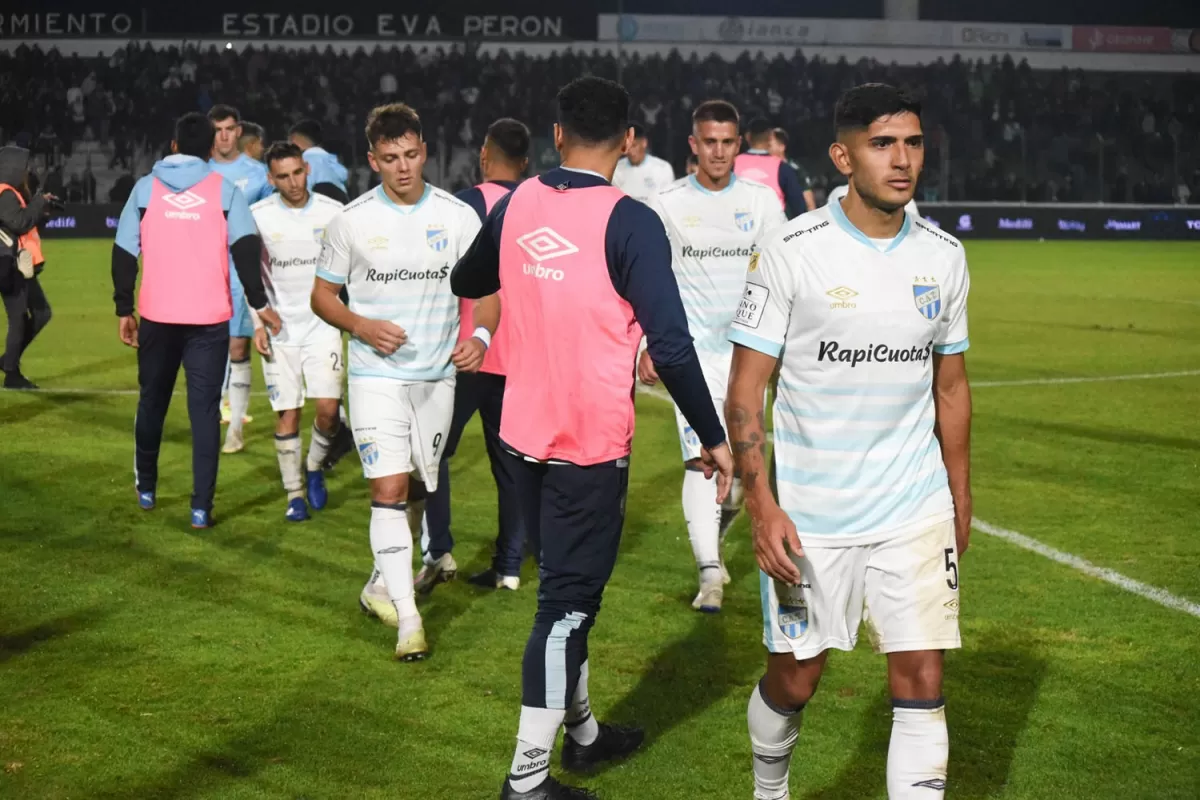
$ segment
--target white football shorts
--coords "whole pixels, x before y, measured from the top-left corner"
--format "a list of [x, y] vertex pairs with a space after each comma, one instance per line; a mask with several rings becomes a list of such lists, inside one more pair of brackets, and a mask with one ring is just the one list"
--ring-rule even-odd
[[899, 539], [864, 545], [837, 547], [820, 547], [802, 542], [806, 556], [794, 560], [803, 575], [799, 588], [780, 583], [759, 572], [764, 623], [763, 643], [771, 653], [793, 653], [798, 660], [815, 657], [827, 649], [851, 650], [856, 646], [860, 624], [865, 619], [874, 648], [881, 653], [905, 651], [957, 649], [961, 646], [959, 627], [958, 558], [953, 520], [939, 523]]
[[431, 493], [437, 488], [438, 468], [452, 421], [456, 378], [452, 376], [441, 380], [407, 383], [385, 378], [355, 378], [349, 384], [349, 406], [351, 423], [365, 477], [371, 479], [400, 474], [416, 473]]
[[[716, 358], [702, 358], [702, 369], [717, 415], [728, 436], [724, 413], [724, 406], [732, 357]], [[681, 412], [678, 406], [673, 404], [683, 461], [688, 461], [700, 458], [702, 446], [698, 437]]]
[[277, 412], [304, 407], [305, 398], [341, 399], [345, 368], [341, 334], [337, 334], [298, 346], [291, 346], [272, 343], [272, 358], [262, 360], [264, 376], [272, 409]]

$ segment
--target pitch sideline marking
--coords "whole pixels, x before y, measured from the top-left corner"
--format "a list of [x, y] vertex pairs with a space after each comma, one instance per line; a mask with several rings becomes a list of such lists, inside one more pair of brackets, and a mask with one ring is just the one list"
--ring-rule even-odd
[[[995, 537], [1069, 567], [1075, 570], [1166, 607], [1200, 618], [1200, 604], [1188, 600], [1163, 589], [1146, 584], [1072, 554], [1060, 551], [1026, 535], [994, 525], [976, 517], [972, 521], [972, 526], [982, 533]], [[638, 386], [640, 390], [659, 399], [670, 400], [669, 395], [659, 387]], [[1123, 376], [1109, 379], [1128, 380], [1137, 379], [1137, 376]], [[1170, 374], [1179, 375], [1200, 374], [1200, 371]], [[1084, 382], [1080, 380], [1060, 379], [1060, 382]], [[1166, 377], [1161, 374], [1154, 374], [1145, 377]]]
[[[971, 384], [972, 388], [986, 388], [1043, 385], [1057, 385], [1083, 383], [1143, 380], [1196, 376], [1200, 374], [1200, 370], [1177, 371], [1107, 376], [1049, 378], [1000, 381], [978, 381]], [[35, 394], [101, 396], [137, 396], [140, 392], [136, 389], [68, 388], [40, 388], [31, 392]], [[637, 391], [669, 401], [671, 397], [660, 387], [649, 387], [639, 383]], [[252, 396], [266, 396], [266, 392], [252, 392]], [[182, 394], [185, 390], [177, 389], [175, 394]]]

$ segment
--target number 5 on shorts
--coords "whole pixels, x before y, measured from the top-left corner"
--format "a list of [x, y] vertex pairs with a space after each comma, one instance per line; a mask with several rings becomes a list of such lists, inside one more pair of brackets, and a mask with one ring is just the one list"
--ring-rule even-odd
[[946, 571], [953, 575], [945, 580], [951, 590], [958, 590], [958, 572], [957, 565], [952, 558], [954, 554], [954, 548], [945, 548], [944, 551]]

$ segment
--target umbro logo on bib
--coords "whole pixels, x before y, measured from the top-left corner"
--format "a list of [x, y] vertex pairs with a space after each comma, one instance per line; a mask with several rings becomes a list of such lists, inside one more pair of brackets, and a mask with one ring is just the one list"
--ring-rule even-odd
[[205, 199], [197, 195], [190, 191], [186, 191], [181, 193], [163, 195], [162, 200], [168, 204], [180, 210], [187, 210], [202, 205], [206, 202]]
[[577, 253], [580, 249], [550, 227], [542, 227], [519, 237], [516, 242], [527, 255], [536, 262], [541, 262]]
[[206, 203], [206, 200], [190, 191], [179, 193], [162, 195], [162, 201], [176, 209], [164, 211], [164, 218], [180, 220], [196, 221], [200, 219], [200, 214], [191, 210]]

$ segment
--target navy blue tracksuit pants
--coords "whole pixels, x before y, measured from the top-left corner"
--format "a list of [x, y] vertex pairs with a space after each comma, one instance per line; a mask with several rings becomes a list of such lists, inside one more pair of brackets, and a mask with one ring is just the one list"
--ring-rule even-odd
[[138, 492], [157, 491], [158, 459], [164, 424], [180, 366], [186, 371], [187, 402], [192, 434], [193, 456], [193, 488], [191, 508], [211, 511], [216, 485], [220, 447], [220, 398], [229, 346], [229, 324], [225, 322], [208, 325], [163, 324], [142, 318], [138, 333], [138, 375], [140, 391], [135, 426], [135, 478]]
[[583, 663], [588, 659], [588, 635], [598, 613], [604, 589], [615, 566], [624, 520], [629, 468], [629, 458], [590, 466], [534, 463], [506, 451], [517, 477], [516, 494], [524, 509], [535, 541], [540, 542], [538, 604], [533, 627], [524, 654], [522, 676], [522, 705], [552, 709], [569, 709]]
[[498, 575], [519, 576], [528, 527], [524, 521], [514, 493], [514, 470], [500, 442], [499, 432], [505, 385], [505, 376], [480, 372], [457, 374], [453, 417], [442, 459], [439, 466], [438, 490], [429, 495], [426, 505], [426, 517], [429, 538], [423, 551], [433, 560], [452, 550], [449, 460], [455, 453], [465, 427], [475, 412], [479, 412], [483, 428], [485, 444], [498, 492], [498, 518], [499, 528], [492, 565]]

